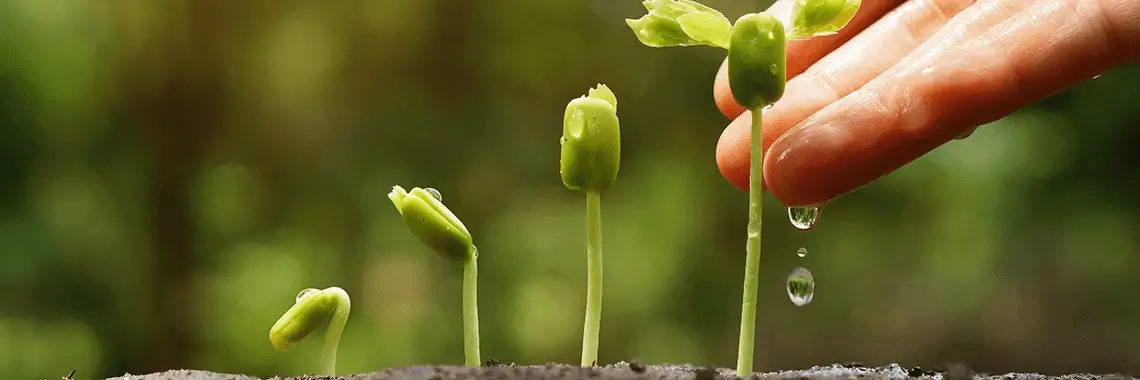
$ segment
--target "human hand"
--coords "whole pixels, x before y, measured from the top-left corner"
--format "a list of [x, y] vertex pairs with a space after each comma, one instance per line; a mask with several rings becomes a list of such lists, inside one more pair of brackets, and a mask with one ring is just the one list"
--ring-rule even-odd
[[[862, 8], [848, 26], [835, 35], [788, 42], [787, 74], [789, 79], [784, 96], [763, 114], [764, 179], [766, 188], [789, 207], [821, 203], [869, 183], [979, 125], [999, 119], [1016, 110], [1112, 68], [1140, 59], [1140, 0], [863, 0]], [[724, 131], [717, 145], [717, 163], [724, 177], [739, 188], [748, 188], [751, 114], [735, 102], [728, 85], [726, 67], [723, 63], [714, 83], [715, 102], [723, 114], [734, 119]], [[768, 11], [784, 17], [794, 0], [779, 0]]]

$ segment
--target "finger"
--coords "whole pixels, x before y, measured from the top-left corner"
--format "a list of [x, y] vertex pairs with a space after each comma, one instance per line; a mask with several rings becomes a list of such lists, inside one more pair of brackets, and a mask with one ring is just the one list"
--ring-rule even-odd
[[[820, 59], [846, 42], [891, 10], [902, 4], [906, 0], [866, 0], [847, 26], [834, 35], [788, 41], [786, 70], [788, 79], [796, 76]], [[714, 100], [719, 110], [730, 119], [736, 118], [746, 110], [733, 99], [727, 79], [727, 60], [725, 60], [719, 69], [714, 82]], [[791, 7], [796, 0], [780, 0], [765, 11], [784, 20], [790, 20]]]
[[[895, 64], [919, 46], [957, 14], [971, 5], [974, 0], [926, 0], [908, 2], [891, 11], [861, 33], [819, 61], [803, 73], [789, 81], [783, 98], [766, 111], [762, 138], [765, 149], [793, 126], [827, 105], [857, 89]], [[723, 176], [736, 186], [746, 189], [748, 184], [750, 152], [750, 113], [744, 113], [733, 121], [721, 135], [717, 148], [717, 162]], [[997, 23], [995, 16], [984, 14], [992, 25]], [[1027, 3], [1032, 0], [1002, 0], [1002, 2]]]
[[1132, 0], [1038, 0], [1028, 7], [976, 37], [947, 48], [935, 41], [934, 48], [916, 52], [908, 64], [895, 67], [854, 93], [827, 107], [791, 130], [775, 142], [765, 160], [765, 177], [773, 194], [786, 204], [793, 206], [820, 203], [868, 183], [941, 145], [967, 129], [993, 120], [1117, 65], [1140, 58], [1140, 3]]

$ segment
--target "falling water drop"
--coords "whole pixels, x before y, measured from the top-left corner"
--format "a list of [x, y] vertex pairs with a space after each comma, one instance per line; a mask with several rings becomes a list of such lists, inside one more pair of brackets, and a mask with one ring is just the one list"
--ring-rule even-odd
[[812, 301], [814, 294], [814, 280], [810, 271], [802, 267], [800, 267], [793, 270], [789, 275], [787, 281], [787, 292], [790, 299], [796, 306], [803, 306], [808, 304]]
[[425, 189], [428, 193], [438, 201], [442, 202], [442, 196], [440, 192], [436, 189], [431, 187]]
[[300, 302], [301, 301], [308, 295], [313, 292], [317, 291], [319, 289], [311, 288], [307, 288], [302, 290], [297, 294], [296, 298], [296, 302]]
[[806, 256], [808, 252], [806, 248], [802, 247], [798, 249], [796, 253], [798, 257], [802, 258]]
[[960, 140], [965, 139], [969, 137], [976, 131], [977, 127], [975, 126], [954, 137], [955, 140]]
[[816, 223], [820, 214], [820, 206], [807, 206], [805, 207], [788, 207], [788, 212], [789, 218], [793, 226], [801, 230], [807, 230], [812, 228]]

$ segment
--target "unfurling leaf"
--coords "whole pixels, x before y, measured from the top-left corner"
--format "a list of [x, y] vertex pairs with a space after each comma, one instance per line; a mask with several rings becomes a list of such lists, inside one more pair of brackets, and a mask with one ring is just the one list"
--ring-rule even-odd
[[724, 48], [728, 48], [732, 27], [728, 19], [714, 9], [690, 0], [647, 0], [642, 2], [649, 13], [638, 19], [627, 19], [626, 22], [635, 33], [640, 42], [649, 47], [664, 47], [704, 45]]
[[860, 7], [860, 0], [796, 0], [791, 13], [791, 24], [792, 28], [789, 38], [805, 38], [835, 34], [849, 23]]

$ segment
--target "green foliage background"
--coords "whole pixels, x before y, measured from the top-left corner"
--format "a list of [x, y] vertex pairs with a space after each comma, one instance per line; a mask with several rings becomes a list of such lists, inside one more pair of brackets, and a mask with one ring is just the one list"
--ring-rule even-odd
[[[522, 363], [577, 362], [584, 303], [584, 197], [563, 187], [558, 176], [558, 140], [564, 103], [601, 81], [618, 93], [623, 131], [623, 163], [617, 184], [604, 195], [605, 292], [600, 356], [603, 363], [629, 359], [731, 366], [735, 361], [747, 196], [719, 178], [712, 152], [725, 120], [712, 104], [712, 80], [724, 52], [713, 48], [653, 49], [641, 46], [622, 20], [644, 13], [637, 1], [590, 0], [160, 1], [8, 0], [0, 5], [0, 378], [57, 378], [76, 368], [81, 378], [187, 367], [268, 376], [314, 372], [318, 342], [303, 342], [291, 353], [273, 351], [267, 330], [303, 287], [343, 286], [355, 299], [341, 352], [339, 370], [348, 374], [422, 363], [461, 364], [460, 270], [414, 241], [385, 195], [392, 185], [437, 187], [474, 235], [480, 249], [483, 356]], [[756, 369], [771, 370], [850, 361], [930, 366], [957, 360], [981, 371], [1140, 371], [1140, 229], [1137, 127], [1140, 122], [1140, 67], [1119, 69], [1009, 116], [827, 206], [816, 230], [796, 231], [775, 198], [766, 207]], [[818, 283], [814, 303], [798, 309], [786, 298], [784, 277], [800, 264], [811, 269]], [[767, 4], [709, 0], [732, 19]], [[801, 245], [811, 253], [803, 260], [793, 254]]]

